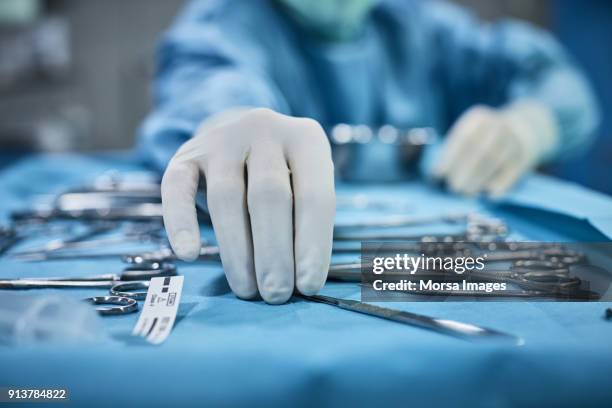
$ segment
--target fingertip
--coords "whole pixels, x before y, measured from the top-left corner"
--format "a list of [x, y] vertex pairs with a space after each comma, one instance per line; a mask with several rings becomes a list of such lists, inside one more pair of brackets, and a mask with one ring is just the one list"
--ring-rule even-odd
[[183, 230], [176, 233], [171, 239], [172, 248], [179, 259], [187, 261], [192, 261], [198, 258], [201, 247], [201, 239], [199, 235], [185, 230]]
[[293, 294], [294, 290], [294, 273], [293, 268], [286, 267], [281, 269], [277, 269], [271, 268], [267, 265], [260, 265], [260, 269], [257, 273], [257, 286], [258, 292], [261, 297], [266, 303], [274, 305], [283, 304], [289, 300]]
[[260, 291], [263, 300], [267, 303], [273, 305], [277, 305], [286, 303], [290, 299], [292, 295], [292, 291], [287, 288], [275, 288], [273, 289], [269, 288], [265, 288]]
[[303, 295], [310, 296], [314, 295], [319, 292], [325, 283], [325, 279], [314, 279], [308, 275], [303, 275], [298, 278], [296, 286], [297, 290]]
[[243, 300], [252, 300], [256, 299], [259, 295], [258, 288], [254, 285], [244, 282], [240, 285], [235, 284], [237, 283], [230, 284], [230, 289], [231, 287], [233, 293], [239, 298]]
[[309, 296], [316, 294], [324, 285], [326, 281], [329, 267], [329, 263], [323, 265], [317, 264], [319, 263], [313, 264], [311, 261], [298, 265], [296, 276], [296, 288], [301, 294]]

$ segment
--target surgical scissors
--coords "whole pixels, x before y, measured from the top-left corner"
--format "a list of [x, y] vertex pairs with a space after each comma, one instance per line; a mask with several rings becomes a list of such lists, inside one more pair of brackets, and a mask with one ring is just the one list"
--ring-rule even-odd
[[103, 296], [88, 298], [84, 300], [97, 305], [113, 305], [110, 307], [99, 307], [95, 309], [102, 315], [112, 315], [132, 313], [138, 310], [137, 300], [145, 300], [149, 284], [149, 280], [155, 277], [174, 276], [178, 274], [175, 264], [167, 263], [150, 262], [128, 267], [120, 274], [107, 274], [77, 278], [52, 278], [8, 279], [0, 280], [0, 289], [31, 289], [54, 288], [109, 288], [110, 296]]
[[69, 278], [28, 278], [6, 279], [0, 280], [0, 289], [32, 289], [55, 288], [106, 288], [115, 289], [119, 291], [126, 290], [125, 286], [114, 287], [126, 282], [147, 281], [155, 277], [173, 276], [177, 275], [177, 269], [175, 265], [170, 263], [166, 263], [150, 262], [127, 267], [121, 274], [106, 274], [93, 276]]

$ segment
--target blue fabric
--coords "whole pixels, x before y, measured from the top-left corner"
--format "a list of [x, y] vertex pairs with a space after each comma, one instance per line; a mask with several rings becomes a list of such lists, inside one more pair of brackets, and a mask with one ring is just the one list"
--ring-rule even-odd
[[[608, 303], [481, 303], [395, 303], [391, 305], [418, 313], [483, 325], [522, 336], [527, 343], [519, 348], [501, 344], [476, 344], [300, 300], [281, 306], [237, 300], [231, 293], [219, 265], [181, 264], [179, 269], [186, 279], [179, 320], [169, 340], [160, 347], [149, 346], [129, 336], [138, 315], [109, 318], [103, 320], [111, 339], [95, 345], [0, 347], [0, 382], [3, 386], [68, 387], [73, 406], [259, 406], [405, 406], [534, 407], [610, 406], [612, 369], [612, 324], [602, 318]], [[524, 216], [520, 213], [499, 212], [489, 203], [452, 197], [416, 182], [386, 186], [339, 186], [339, 220], [369, 216], [345, 205], [358, 194], [388, 208], [387, 212], [409, 211], [416, 214], [478, 210], [505, 217], [519, 236], [553, 240], [572, 238], [559, 233], [558, 220], [548, 223], [545, 217]], [[139, 169], [131, 158], [63, 156], [30, 157], [0, 171], [0, 212], [5, 219], [9, 210], [23, 208], [39, 195], [82, 184], [103, 171]], [[117, 272], [124, 266], [119, 260], [65, 261], [28, 264], [1, 258], [2, 277], [77, 275]], [[544, 189], [540, 202], [550, 204], [560, 200], [585, 200], [592, 195], [598, 203], [610, 197], [597, 197], [587, 190], [545, 178], [536, 181]], [[322, 292], [336, 296], [359, 297], [357, 284], [327, 284]], [[61, 293], [79, 298], [103, 293], [99, 290], [66, 290]]]
[[[566, 215], [586, 221], [612, 240], [612, 202], [608, 196], [588, 189], [575, 183], [563, 182], [557, 179], [541, 175], [533, 175], [523, 181], [499, 202], [514, 204], [525, 207], [540, 209]], [[556, 197], [555, 201], [549, 198]]]
[[158, 168], [163, 169], [180, 144], [191, 136], [200, 122], [215, 113], [238, 106], [267, 107], [283, 113], [314, 118], [326, 127], [340, 122], [371, 125], [390, 124], [400, 127], [433, 126], [443, 134], [464, 111], [476, 103], [500, 107], [517, 99], [530, 98], [546, 103], [554, 111], [561, 130], [560, 156], [586, 148], [598, 121], [598, 111], [591, 92], [581, 72], [551, 36], [529, 25], [514, 21], [504, 21], [494, 24], [483, 24], [467, 11], [444, 2], [409, 0], [380, 0], [360, 33], [354, 39], [339, 43], [326, 42], [298, 27], [273, 0], [197, 0], [190, 2], [161, 42], [155, 87], [156, 107], [143, 125], [140, 134], [140, 147], [146, 158]]
[[601, 125], [598, 133], [598, 137], [588, 153], [589, 160], [569, 160], [560, 164], [554, 168], [555, 174], [565, 178], [604, 192], [608, 194], [612, 194], [612, 182], [609, 176], [612, 159], [612, 78], [609, 73], [612, 62], [612, 47], [600, 47], [601, 39], [609, 37], [612, 24], [612, 2], [605, 0], [591, 0], [580, 2], [560, 0], [554, 0], [551, 4], [551, 25], [562, 43], [583, 67], [592, 84], [601, 106]]

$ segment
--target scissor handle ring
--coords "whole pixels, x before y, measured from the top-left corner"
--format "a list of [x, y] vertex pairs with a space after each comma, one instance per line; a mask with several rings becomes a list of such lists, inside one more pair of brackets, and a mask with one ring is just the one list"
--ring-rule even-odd
[[130, 282], [117, 284], [110, 288], [110, 294], [114, 296], [130, 298], [136, 300], [142, 300], [146, 299], [147, 291], [149, 287], [150, 281], [136, 281], [134, 282]]
[[114, 315], [127, 314], [135, 312], [138, 310], [138, 304], [136, 300], [127, 297], [113, 296], [101, 296], [97, 297], [85, 298], [84, 301], [97, 305], [114, 305], [111, 307], [97, 307], [96, 309], [99, 314], [104, 316], [109, 315]]

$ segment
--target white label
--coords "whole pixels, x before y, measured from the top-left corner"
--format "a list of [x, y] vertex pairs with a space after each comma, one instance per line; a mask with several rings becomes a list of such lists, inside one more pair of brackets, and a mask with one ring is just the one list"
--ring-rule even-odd
[[173, 327], [176, 317], [180, 301], [184, 278], [183, 276], [174, 276], [170, 277], [158, 277], [151, 279], [145, 302], [138, 321], [132, 333], [133, 335], [144, 337], [152, 344], [161, 344], [167, 339]]

